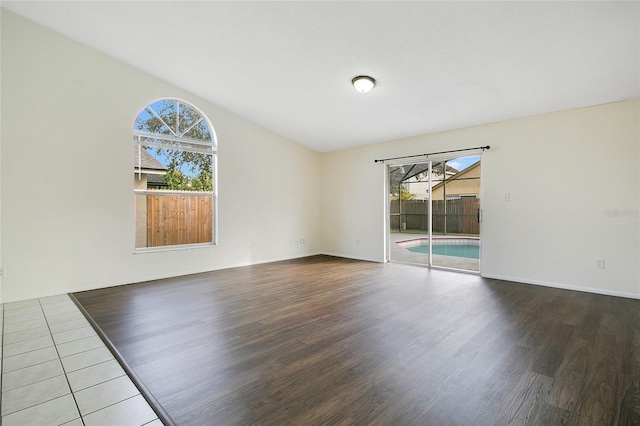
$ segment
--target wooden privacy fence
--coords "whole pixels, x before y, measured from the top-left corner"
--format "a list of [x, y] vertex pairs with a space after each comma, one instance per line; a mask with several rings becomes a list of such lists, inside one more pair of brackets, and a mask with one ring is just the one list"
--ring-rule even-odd
[[[479, 234], [478, 212], [480, 207], [480, 198], [463, 198], [446, 200], [446, 216], [445, 212], [445, 200], [433, 200], [433, 215], [432, 220], [434, 233], [442, 233]], [[428, 232], [428, 200], [391, 200], [390, 205], [390, 229], [401, 232], [405, 230]]]
[[147, 247], [152, 247], [183, 244], [188, 244], [212, 242], [212, 197], [207, 196], [147, 195]]

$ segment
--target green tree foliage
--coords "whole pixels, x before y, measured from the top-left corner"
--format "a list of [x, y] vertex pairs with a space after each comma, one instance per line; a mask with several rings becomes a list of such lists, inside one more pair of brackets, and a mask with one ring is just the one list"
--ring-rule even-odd
[[192, 178], [186, 175], [179, 170], [170, 170], [163, 176], [168, 185], [168, 189], [175, 190], [198, 191], [212, 191], [212, 180], [211, 175], [202, 172]]
[[187, 105], [174, 100], [160, 100], [149, 106], [139, 115], [135, 125], [138, 131], [154, 134], [164, 135], [181, 141], [149, 137], [149, 141], [162, 143], [167, 148], [151, 147], [144, 147], [159, 158], [166, 158], [168, 171], [165, 176], [169, 189], [178, 190], [211, 191], [213, 186], [212, 177], [212, 156], [208, 154], [183, 150], [179, 148], [200, 148], [200, 146], [189, 142], [189, 140], [199, 142], [212, 141], [212, 134], [210, 128], [199, 112]]
[[[404, 201], [414, 199], [416, 195], [410, 192], [403, 187], [401, 187], [401, 194], [400, 196], [402, 201]], [[398, 200], [398, 196], [397, 194], [392, 196], [392, 200]]]
[[404, 200], [410, 200], [414, 198], [415, 198], [416, 195], [410, 192], [404, 188], [402, 188], [401, 195], [401, 199]]

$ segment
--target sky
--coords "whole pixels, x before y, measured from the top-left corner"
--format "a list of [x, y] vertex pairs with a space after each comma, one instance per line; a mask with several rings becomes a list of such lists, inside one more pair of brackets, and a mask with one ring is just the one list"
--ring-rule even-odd
[[[146, 107], [138, 114], [134, 127], [134, 131], [141, 129], [147, 131], [142, 124], [153, 118], [152, 109], [158, 117], [162, 117], [165, 126], [158, 131], [153, 133], [163, 134], [170, 130], [174, 133], [168, 136], [180, 137], [184, 135], [176, 128], [177, 124], [174, 116], [174, 122], [168, 120], [166, 114], [178, 112], [178, 117], [184, 132], [190, 128], [189, 123], [195, 123], [193, 116], [200, 117], [199, 113], [196, 112], [187, 105], [180, 101], [168, 99], [163, 99], [154, 102]], [[172, 143], [168, 143], [167, 148], [161, 148], [145, 146], [143, 141], [142, 145], [144, 149], [166, 167], [168, 167], [170, 160], [169, 153], [177, 150], [171, 148]], [[192, 171], [193, 163], [183, 163], [180, 169], [184, 175], [192, 178], [198, 175], [201, 170], [196, 166], [196, 170]], [[186, 111], [194, 111], [191, 116], [184, 115]], [[209, 126], [204, 124], [206, 130], [209, 131]]]
[[480, 160], [480, 156], [473, 156], [469, 157], [461, 157], [453, 159], [447, 162], [447, 165], [461, 171]]

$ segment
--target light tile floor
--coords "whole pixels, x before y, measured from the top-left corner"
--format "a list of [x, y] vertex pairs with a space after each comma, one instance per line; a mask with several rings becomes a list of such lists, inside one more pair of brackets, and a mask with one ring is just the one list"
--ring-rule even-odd
[[67, 295], [62, 295], [0, 305], [0, 329], [2, 333], [2, 344], [0, 348], [0, 374], [2, 397], [1, 403], [2, 425], [62, 425], [75, 426], [108, 425], [161, 426], [162, 423], [77, 307]]

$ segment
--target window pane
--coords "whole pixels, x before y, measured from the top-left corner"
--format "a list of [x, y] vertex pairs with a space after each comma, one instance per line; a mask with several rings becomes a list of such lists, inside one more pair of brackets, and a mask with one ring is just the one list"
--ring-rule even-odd
[[176, 245], [204, 243], [211, 243], [213, 239], [212, 227], [213, 197], [208, 195], [195, 195], [186, 193], [185, 195], [169, 195], [160, 192], [156, 195], [136, 194], [136, 248], [157, 247]]
[[154, 114], [154, 110], [148, 107], [140, 113], [136, 122], [136, 130], [152, 133], [161, 134], [169, 136], [174, 136], [174, 132], [170, 128], [167, 121], [171, 122], [172, 121], [167, 119], [170, 117], [163, 117], [161, 118]]
[[135, 126], [135, 129], [142, 132], [166, 135], [176, 138], [185, 138], [211, 142], [213, 140], [211, 132], [207, 123], [199, 112], [190, 106], [175, 100], [168, 100], [166, 99], [155, 102], [147, 107], [138, 115]]
[[181, 137], [198, 140], [207, 141], [212, 141], [212, 136], [209, 127], [203, 119], [199, 112], [187, 105], [181, 103], [178, 107], [180, 111], [180, 117], [178, 129], [180, 133]]
[[136, 206], [136, 248], [159, 247], [216, 242], [215, 228], [216, 200], [214, 191], [216, 187], [214, 163], [216, 152], [215, 134], [208, 121], [197, 108], [177, 99], [161, 99], [148, 105], [138, 114], [134, 126], [134, 190]]
[[208, 140], [208, 141], [212, 140], [211, 132], [206, 124], [202, 121], [193, 126], [189, 128], [183, 133], [183, 137], [190, 139], [203, 140]]
[[139, 189], [159, 189], [189, 191], [211, 192], [213, 188], [212, 171], [212, 154], [190, 152], [177, 149], [140, 146], [140, 153], [138, 157], [138, 146], [134, 146], [134, 151], [136, 172], [140, 168], [142, 173], [147, 173], [147, 188], [135, 187]]

